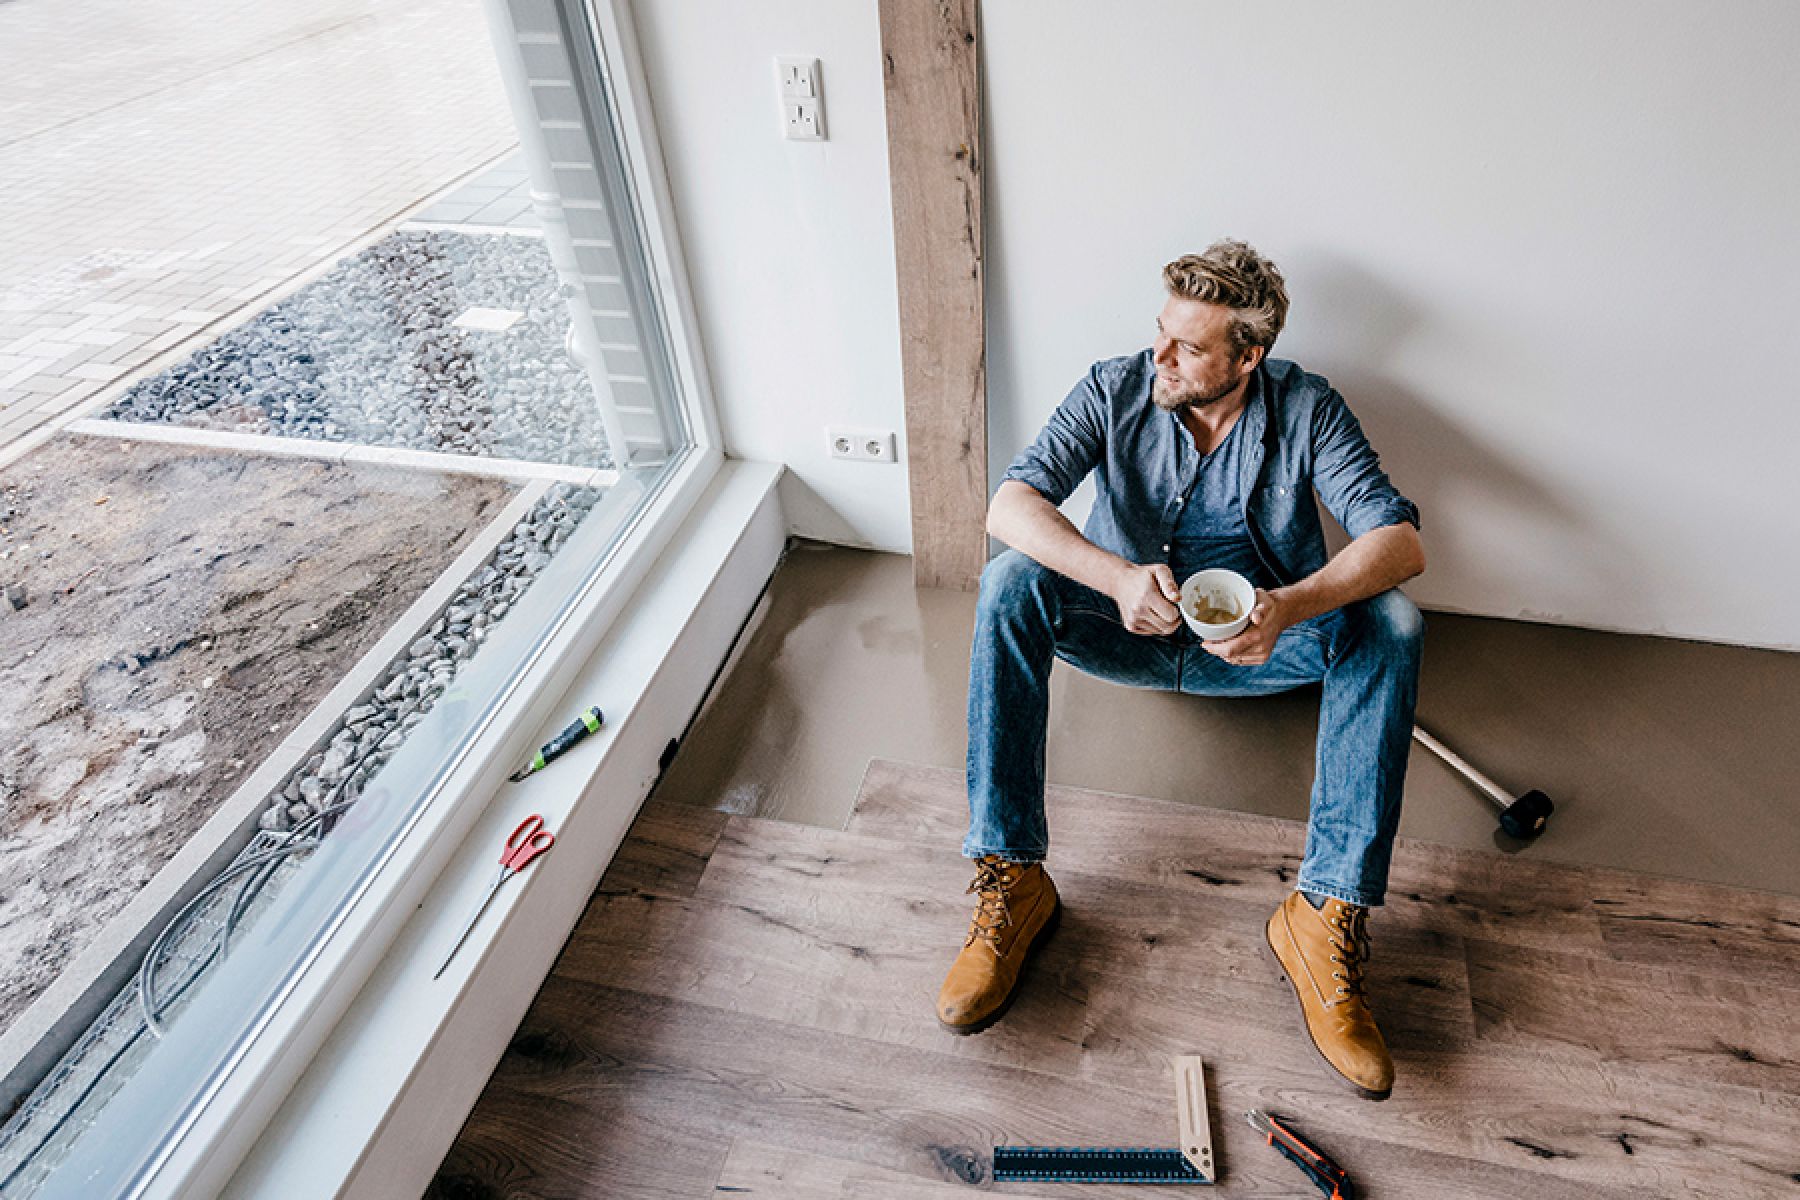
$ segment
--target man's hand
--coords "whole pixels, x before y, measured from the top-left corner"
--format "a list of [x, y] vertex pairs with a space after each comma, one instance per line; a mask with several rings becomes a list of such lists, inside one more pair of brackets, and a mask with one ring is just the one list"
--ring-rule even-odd
[[1231, 665], [1250, 666], [1265, 664], [1270, 657], [1281, 632], [1294, 622], [1279, 591], [1272, 593], [1257, 588], [1255, 602], [1250, 614], [1250, 623], [1239, 634], [1227, 639], [1201, 642], [1203, 649]]
[[1183, 624], [1179, 608], [1180, 591], [1167, 564], [1154, 563], [1146, 565], [1129, 565], [1120, 574], [1109, 593], [1118, 606], [1124, 627], [1131, 633], [1142, 635], [1168, 635]]

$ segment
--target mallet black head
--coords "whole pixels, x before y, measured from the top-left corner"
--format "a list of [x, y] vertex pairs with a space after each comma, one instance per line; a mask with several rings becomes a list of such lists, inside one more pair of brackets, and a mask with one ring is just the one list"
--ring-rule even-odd
[[1541, 791], [1530, 790], [1501, 812], [1499, 819], [1500, 826], [1508, 835], [1521, 840], [1529, 840], [1539, 835], [1544, 829], [1554, 807], [1549, 797]]

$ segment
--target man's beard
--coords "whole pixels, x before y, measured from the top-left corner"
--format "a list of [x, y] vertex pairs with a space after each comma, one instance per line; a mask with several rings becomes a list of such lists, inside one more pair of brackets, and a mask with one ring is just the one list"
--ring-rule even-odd
[[1235, 379], [1209, 391], [1189, 390], [1175, 392], [1159, 376], [1153, 381], [1152, 400], [1157, 407], [1165, 411], [1176, 412], [1184, 408], [1203, 408], [1221, 400], [1236, 390], [1241, 381]]

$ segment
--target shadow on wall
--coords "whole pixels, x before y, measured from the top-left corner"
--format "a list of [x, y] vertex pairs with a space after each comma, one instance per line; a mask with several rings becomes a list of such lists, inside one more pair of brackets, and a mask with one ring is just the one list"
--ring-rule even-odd
[[780, 498], [790, 531], [803, 528], [808, 538], [838, 545], [877, 550], [841, 515], [790, 465], [781, 475], [778, 486]]
[[[1419, 506], [1430, 570], [1407, 590], [1423, 605], [1492, 616], [1570, 624], [1570, 617], [1556, 610], [1557, 597], [1615, 597], [1642, 586], [1643, 563], [1629, 546], [1619, 543], [1587, 510], [1560, 499], [1549, 480], [1470, 433], [1453, 419], [1451, 403], [1416, 392], [1383, 370], [1406, 340], [1429, 336], [1430, 316], [1358, 263], [1317, 253], [1308, 256], [1303, 307], [1322, 315], [1311, 323], [1305, 368], [1328, 377], [1358, 417], [1394, 483]], [[1333, 520], [1324, 521], [1333, 554], [1346, 542]], [[1498, 347], [1500, 358], [1529, 354], [1529, 347]], [[1503, 554], [1490, 551], [1496, 543], [1506, 546]]]
[[[1001, 223], [989, 220], [984, 229], [985, 284], [984, 289], [985, 358], [984, 381], [986, 391], [987, 493], [991, 499], [1012, 459], [1037, 435], [1038, 427], [1024, 429], [1017, 398], [1022, 374], [1014, 349], [1018, 344], [1016, 321], [1006, 288], [997, 286], [1006, 233]], [[990, 558], [999, 551], [1000, 544], [990, 539]], [[993, 167], [990, 149], [989, 170], [991, 191]], [[988, 196], [988, 205], [994, 204], [993, 195]]]

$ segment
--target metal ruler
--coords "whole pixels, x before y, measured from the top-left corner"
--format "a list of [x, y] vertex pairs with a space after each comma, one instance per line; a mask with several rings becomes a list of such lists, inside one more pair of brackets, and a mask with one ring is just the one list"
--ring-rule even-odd
[[1214, 1182], [1193, 1167], [1179, 1150], [1148, 1148], [1090, 1148], [999, 1146], [994, 1150], [992, 1175], [995, 1182], [1092, 1182], [1166, 1184], [1183, 1183], [1209, 1185]]
[[1174, 1061], [1181, 1149], [996, 1146], [993, 1157], [992, 1177], [995, 1182], [1090, 1182], [1212, 1185], [1216, 1180], [1207, 1112], [1202, 1060], [1195, 1056], [1178, 1056]]

